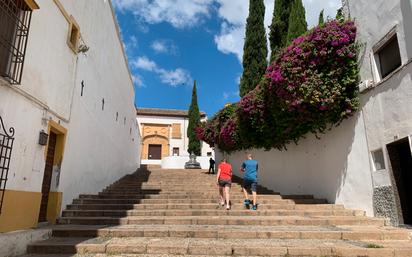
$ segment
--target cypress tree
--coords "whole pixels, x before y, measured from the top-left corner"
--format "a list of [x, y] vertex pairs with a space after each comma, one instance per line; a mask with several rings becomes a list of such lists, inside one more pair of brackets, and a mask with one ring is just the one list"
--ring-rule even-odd
[[337, 12], [336, 16], [336, 20], [340, 21], [344, 21], [345, 19], [343, 11], [343, 8], [342, 7], [338, 9]]
[[305, 9], [302, 3], [302, 0], [294, 0], [292, 4], [291, 11], [289, 19], [289, 24], [287, 38], [288, 42], [291, 42], [296, 38], [304, 34], [307, 30], [307, 24], [306, 20]]
[[324, 20], [324, 10], [323, 8], [319, 15], [319, 20], [318, 25], [323, 25], [325, 21]]
[[196, 81], [194, 81], [194, 84], [192, 94], [191, 104], [188, 113], [189, 118], [189, 122], [187, 131], [188, 139], [189, 137], [188, 152], [189, 154], [193, 153], [198, 156], [202, 155], [201, 154], [201, 143], [198, 139], [196, 135], [195, 128], [199, 126], [200, 122], [200, 115], [197, 98], [197, 94]]
[[269, 38], [271, 50], [271, 61], [275, 60], [275, 57], [280, 49], [286, 46], [287, 42], [287, 37], [289, 18], [291, 9], [291, 5], [292, 1], [288, 0], [275, 0], [275, 5], [273, 14], [272, 23], [270, 26], [270, 34]]
[[247, 19], [243, 59], [243, 72], [240, 83], [240, 96], [243, 96], [256, 87], [260, 81], [266, 70], [267, 66], [267, 56], [268, 54], [266, 33], [264, 25], [265, 8], [263, 0], [250, 0], [249, 12], [249, 16]]

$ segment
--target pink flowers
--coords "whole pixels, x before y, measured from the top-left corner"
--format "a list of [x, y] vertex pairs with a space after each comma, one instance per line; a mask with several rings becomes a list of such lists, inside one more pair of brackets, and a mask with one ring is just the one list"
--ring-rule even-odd
[[231, 151], [254, 147], [267, 149], [274, 148], [283, 149], [290, 142], [297, 142], [307, 133], [320, 133], [354, 114], [359, 107], [358, 90], [358, 67], [357, 60], [358, 46], [355, 42], [356, 36], [356, 27], [352, 21], [341, 22], [331, 21], [319, 27], [315, 28], [304, 35], [295, 39], [291, 45], [281, 51], [278, 57], [267, 69], [265, 76], [257, 87], [242, 98], [239, 103], [226, 107], [220, 111], [203, 127], [197, 129], [198, 137], [212, 145], [217, 144], [223, 151]]

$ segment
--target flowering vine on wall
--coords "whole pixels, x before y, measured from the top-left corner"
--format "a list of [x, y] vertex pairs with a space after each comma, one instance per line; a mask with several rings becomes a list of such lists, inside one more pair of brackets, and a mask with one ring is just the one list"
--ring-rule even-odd
[[358, 110], [359, 104], [358, 90], [359, 72], [357, 59], [359, 46], [356, 42], [356, 28], [353, 21], [342, 21], [332, 20], [295, 39], [291, 45], [281, 51], [277, 58], [268, 68], [264, 77], [256, 88], [244, 96], [238, 103], [227, 106], [216, 114], [212, 119], [197, 129], [197, 134], [200, 139], [225, 151], [232, 151], [253, 148], [276, 149], [286, 149], [287, 144], [292, 142], [296, 143], [308, 133], [318, 134], [338, 125], [345, 119], [351, 116]]

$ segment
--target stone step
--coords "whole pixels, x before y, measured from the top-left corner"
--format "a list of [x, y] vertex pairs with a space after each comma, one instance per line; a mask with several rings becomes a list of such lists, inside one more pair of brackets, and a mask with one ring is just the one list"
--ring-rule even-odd
[[120, 217], [143, 216], [239, 216], [240, 218], [245, 215], [258, 216], [364, 216], [364, 211], [340, 210], [336, 211], [332, 210], [300, 210], [276, 210], [272, 211], [264, 210], [260, 210], [252, 212], [249, 210], [233, 210], [229, 211], [221, 210], [197, 210], [195, 209], [191, 210], [121, 210], [64, 210], [62, 217]]
[[[77, 199], [72, 202], [74, 203], [66, 206], [67, 210], [79, 209], [102, 210], [108, 209], [121, 210], [128, 210], [133, 209], [140, 205], [146, 206], [147, 205], [152, 205], [156, 206], [165, 205], [169, 206], [178, 204], [189, 205], [210, 205], [214, 208], [219, 205], [218, 203], [219, 201], [215, 199], [205, 200], [201, 199], [197, 200], [184, 200], [152, 199], [131, 200], [125, 199]], [[303, 201], [303, 203], [297, 203], [291, 200], [262, 200], [257, 204], [264, 206], [274, 205], [275, 206], [281, 206], [286, 205], [290, 210], [289, 205], [314, 205], [315, 207], [324, 208], [324, 206], [329, 206], [329, 204], [323, 204], [323, 203], [316, 205], [316, 201]], [[232, 207], [243, 206], [243, 201], [231, 201]], [[334, 206], [340, 206], [339, 204]], [[342, 206], [337, 208], [343, 208]]]
[[[73, 204], [89, 204], [112, 205], [123, 204], [127, 205], [134, 204], [174, 204], [178, 203], [195, 204], [210, 203], [217, 204], [219, 201], [216, 196], [208, 199], [174, 199], [126, 199], [128, 198], [118, 199], [114, 198], [114, 199], [109, 198], [97, 199], [87, 199], [89, 198], [75, 199], [73, 200]], [[280, 199], [259, 199], [259, 204], [282, 204], [286, 203], [291, 204], [326, 204], [326, 201], [321, 199], [298, 199], [294, 200]], [[231, 202], [234, 203], [236, 200], [239, 204], [243, 202], [243, 198], [239, 198], [235, 199], [232, 198]]]
[[[411, 256], [412, 252], [412, 242], [386, 241], [353, 241], [349, 240], [283, 239], [221, 239], [179, 238], [160, 238], [140, 237], [118, 238], [99, 238], [90, 239], [84, 238], [54, 238], [28, 246], [28, 254], [73, 254], [77, 253], [84, 254], [95, 254], [99, 253], [111, 255], [114, 254], [160, 254], [228, 256], [322, 256], [340, 256], [344, 257], [355, 256], [369, 256], [402, 257]], [[385, 246], [382, 248], [369, 248], [370, 245], [374, 243]]]
[[273, 216], [269, 217], [263, 216], [208, 216], [206, 217], [198, 216], [132, 216], [130, 217], [63, 217], [58, 220], [59, 224], [66, 225], [74, 224], [75, 225], [145, 225], [150, 224], [157, 225], [161, 224], [170, 225], [252, 225], [270, 226], [301, 225], [322, 226], [331, 225], [329, 226], [344, 225], [363, 225], [382, 226], [386, 225], [387, 221], [381, 218], [356, 217], [346, 216], [315, 216], [311, 217], [293, 216]]
[[[143, 193], [155, 193], [159, 192], [182, 193], [189, 193], [206, 192], [210, 192], [210, 191], [215, 193], [218, 192], [218, 188], [216, 185], [208, 187], [189, 188], [185, 188], [184, 190], [181, 188], [164, 188], [160, 187], [154, 188], [156, 187], [146, 188], [136, 188], [132, 189], [118, 188], [105, 189], [101, 192], [111, 193], [115, 193], [113, 194], [120, 193], [124, 194]], [[266, 189], [257, 189], [257, 192], [261, 194], [280, 194]], [[239, 186], [237, 187], [232, 187], [231, 192], [241, 192], [241, 187]]]
[[58, 237], [155, 237], [195, 238], [252, 239], [307, 239], [360, 240], [411, 240], [410, 231], [403, 229], [397, 229], [384, 227], [366, 226], [362, 227], [356, 226], [271, 226], [262, 227], [260, 226], [212, 225], [127, 225], [110, 227], [104, 226], [95, 226], [63, 225], [53, 229], [53, 236]]
[[[220, 206], [217, 204], [186, 204], [138, 204], [133, 206], [133, 210], [186, 210], [190, 209], [205, 210], [215, 210]], [[277, 204], [258, 204], [258, 210], [287, 210], [296, 209], [295, 206], [301, 206], [297, 208], [308, 209], [325, 210], [336, 209], [340, 209], [339, 205], [320, 204], [320, 205], [311, 204], [305, 205], [299, 205], [292, 203], [281, 203]], [[241, 203], [232, 203], [232, 210], [242, 210], [246, 207]]]
[[[206, 199], [214, 199], [218, 198], [218, 194], [216, 193], [192, 194], [132, 194], [128, 195], [118, 194], [110, 194], [88, 195], [80, 195], [79, 197], [80, 199], [84, 198], [93, 199], [106, 198], [129, 199], [197, 199], [201, 198]], [[257, 199], [285, 199], [278, 195], [259, 195]], [[231, 194], [231, 199], [244, 199], [244, 195], [240, 194]]]
[[[206, 190], [194, 190], [192, 191], [188, 190], [183, 192], [179, 190], [146, 190], [124, 191], [108, 191], [104, 190], [98, 193], [98, 195], [124, 195], [128, 196], [139, 195], [165, 195], [163, 194], [170, 195], [213, 195], [218, 196], [219, 192], [217, 188], [216, 189]], [[280, 194], [267, 191], [268, 192], [257, 191], [258, 195], [276, 195], [280, 197], [281, 197]], [[244, 195], [242, 191], [238, 190], [239, 191], [231, 191], [230, 194], [232, 196], [242, 196]]]
[[[258, 210], [320, 210], [318, 211], [327, 210], [346, 210], [342, 205], [328, 204], [298, 204], [287, 202], [285, 203], [276, 203], [262, 204], [258, 203]], [[169, 209], [173, 210], [196, 209], [209, 209], [215, 210], [220, 206], [216, 203], [212, 204], [197, 204], [187, 203], [189, 204], [182, 203], [160, 204], [150, 204], [143, 203], [145, 204], [136, 204], [130, 205], [126, 204], [125, 206], [129, 207], [133, 206], [133, 209], [140, 210], [144, 209], [149, 210], [165, 210]], [[232, 202], [232, 210], [242, 210], [247, 208], [241, 203], [236, 203]], [[92, 209], [93, 204], [86, 204], [86, 206], [91, 206]], [[113, 205], [104, 205], [104, 204], [100, 206], [111, 206]], [[76, 206], [76, 204], [72, 204], [71, 207]], [[114, 204], [114, 207], [121, 204]], [[78, 204], [78, 206], [83, 206], [83, 204]], [[80, 201], [86, 201], [85, 199]]]
[[[150, 181], [131, 183], [132, 182], [124, 183], [114, 183], [106, 187], [108, 188], [125, 187], [123, 188], [148, 187], [167, 187], [165, 188], [173, 187], [188, 188], [200, 186], [199, 187], [217, 186], [215, 178], [208, 180], [203, 178], [198, 181], [190, 181], [191, 184], [186, 183], [190, 182], [186, 180], [180, 181], [175, 182], [177, 183], [172, 183], [169, 181]], [[232, 181], [232, 186], [240, 186], [242, 185], [242, 181]], [[258, 184], [258, 187], [262, 188], [266, 188], [262, 186]]]
[[[104, 189], [109, 190], [134, 190], [138, 189], [151, 190], [155, 189], [172, 190], [184, 190], [182, 191], [197, 189], [217, 189], [218, 187], [215, 181], [212, 182], [195, 184], [190, 183], [189, 187], [187, 184], [174, 184], [170, 183], [164, 184], [151, 184], [153, 183], [148, 184], [124, 185], [120, 185], [118, 184], [109, 186]], [[241, 186], [243, 185], [239, 184], [232, 183], [231, 189], [234, 190], [239, 190], [243, 187]], [[268, 191], [272, 192], [274, 190], [271, 190], [261, 186], [257, 186], [258, 191]]]
[[[194, 190], [192, 191], [188, 190], [184, 191], [178, 190], [174, 191], [170, 190], [137, 190], [133, 192], [131, 191], [127, 192], [119, 191], [103, 191], [97, 194], [100, 195], [126, 195], [130, 196], [143, 194], [144, 195], [154, 195], [152, 194], [162, 195], [166, 194], [167, 195], [217, 195], [219, 191], [217, 190], [219, 189], [212, 189], [208, 190]], [[280, 193], [268, 192], [258, 192], [259, 195], [276, 195], [280, 197]], [[234, 190], [235, 191], [231, 191], [231, 195], [236, 195], [243, 196], [243, 192]]]

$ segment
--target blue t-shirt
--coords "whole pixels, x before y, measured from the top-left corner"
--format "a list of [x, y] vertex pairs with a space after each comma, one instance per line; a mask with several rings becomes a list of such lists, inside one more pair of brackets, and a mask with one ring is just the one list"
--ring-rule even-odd
[[253, 182], [257, 182], [257, 176], [258, 166], [258, 162], [255, 160], [247, 160], [243, 162], [242, 167], [244, 170], [244, 180], [253, 181]]

